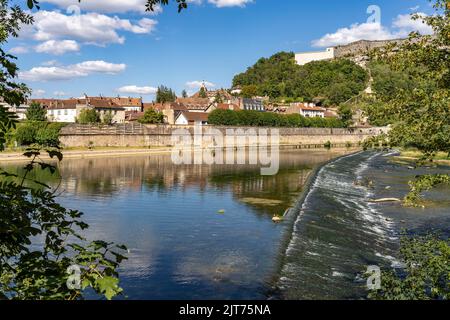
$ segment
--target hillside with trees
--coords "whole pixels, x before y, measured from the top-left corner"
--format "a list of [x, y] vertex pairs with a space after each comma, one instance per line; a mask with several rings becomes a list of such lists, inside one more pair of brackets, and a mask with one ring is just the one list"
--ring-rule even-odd
[[240, 86], [245, 93], [251, 92], [261, 96], [268, 96], [273, 100], [317, 101], [327, 105], [338, 105], [357, 95], [366, 88], [368, 80], [368, 74], [363, 68], [348, 60], [343, 59], [330, 61], [323, 61], [313, 62], [302, 66], [296, 65], [294, 53], [280, 52], [269, 58], [262, 58], [255, 63], [252, 67], [248, 68], [246, 72], [236, 75], [233, 80], [233, 87]]

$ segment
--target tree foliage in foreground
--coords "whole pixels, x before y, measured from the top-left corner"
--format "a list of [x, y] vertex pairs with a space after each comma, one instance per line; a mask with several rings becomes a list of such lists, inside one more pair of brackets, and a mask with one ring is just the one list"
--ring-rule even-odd
[[[434, 36], [422, 36], [417, 33], [412, 33], [407, 41], [398, 48], [391, 46], [375, 52], [374, 61], [388, 67], [384, 71], [409, 75], [400, 81], [403, 85], [392, 87], [389, 83], [376, 91], [375, 106], [372, 116], [381, 121], [387, 121], [393, 125], [387, 137], [380, 138], [394, 147], [415, 147], [423, 153], [423, 160], [431, 160], [436, 152], [450, 152], [450, 0], [434, 0], [436, 14], [424, 18], [425, 22], [433, 28]], [[398, 300], [398, 299], [409, 300], [448, 299], [450, 292], [450, 241], [430, 236], [428, 237], [404, 237], [401, 244], [401, 258], [405, 265], [400, 271], [382, 271], [382, 289], [371, 293], [369, 297], [375, 299]], [[429, 190], [435, 186], [450, 181], [449, 175], [428, 175], [417, 177], [416, 181], [410, 182], [411, 191], [405, 198], [407, 205], [414, 205], [420, 204], [422, 191]], [[413, 15], [414, 19], [422, 19], [419, 15]], [[414, 86], [407, 79], [413, 79]]]
[[[388, 140], [391, 146], [417, 149], [424, 154], [419, 164], [426, 160], [431, 161], [437, 152], [443, 152], [450, 153], [450, 13], [449, 0], [435, 0], [436, 15], [425, 17], [413, 14], [413, 19], [424, 20], [433, 30], [435, 35], [425, 36], [414, 32], [399, 48], [389, 47], [375, 51], [373, 55], [373, 64], [378, 65], [383, 65], [384, 70], [391, 74], [397, 74], [397, 78], [403, 78], [399, 85], [392, 89], [389, 84], [375, 92], [376, 97], [372, 106], [372, 120], [383, 122], [387, 121], [392, 124], [392, 129], [389, 134]], [[418, 199], [412, 193], [408, 199]], [[421, 184], [419, 176], [416, 183]], [[414, 189], [414, 181], [410, 185]]]
[[[56, 299], [84, 299], [84, 289], [91, 288], [95, 292], [110, 299], [121, 292], [117, 270], [118, 266], [125, 258], [122, 251], [127, 248], [102, 241], [88, 242], [80, 233], [89, 227], [82, 220], [82, 212], [64, 208], [55, 199], [55, 190], [39, 181], [30, 181], [30, 172], [36, 168], [54, 173], [57, 168], [41, 160], [42, 153], [61, 161], [62, 154], [58, 144], [54, 142], [45, 146], [33, 143], [23, 154], [31, 159], [21, 175], [0, 170], [0, 299], [31, 299], [35, 300]], [[15, 57], [7, 54], [0, 47], [0, 95], [9, 105], [18, 105], [25, 102], [28, 89], [24, 84], [15, 82], [18, 69], [14, 61]], [[32, 17], [21, 10], [19, 6], [10, 6], [9, 0], [0, 0], [0, 43], [2, 47], [9, 37], [16, 37], [21, 25], [33, 23]], [[5, 135], [16, 126], [17, 118], [5, 108], [0, 106], [0, 151], [4, 150]], [[30, 0], [27, 5], [35, 6], [38, 1]], [[30, 186], [39, 184], [39, 188]]]
[[382, 272], [381, 283], [381, 289], [372, 291], [369, 295], [369, 298], [377, 300], [446, 300], [450, 298], [450, 239], [444, 240], [435, 235], [430, 235], [418, 237], [404, 236], [401, 241], [400, 257], [405, 266], [401, 269]]

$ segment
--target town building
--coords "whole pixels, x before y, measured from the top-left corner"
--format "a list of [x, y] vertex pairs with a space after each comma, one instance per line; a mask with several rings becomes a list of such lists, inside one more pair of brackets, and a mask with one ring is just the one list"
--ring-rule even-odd
[[259, 99], [242, 98], [238, 100], [239, 106], [239, 108], [242, 110], [247, 110], [254, 111], [265, 112], [266, 110], [263, 100]]
[[188, 111], [185, 106], [179, 103], [175, 102], [171, 102], [169, 103], [143, 103], [143, 106], [144, 112], [149, 109], [152, 109], [162, 113], [164, 116], [164, 122], [167, 124], [171, 124], [171, 125], [175, 124], [175, 120], [178, 115], [182, 112], [184, 111]]
[[224, 110], [239, 111], [240, 109], [238, 105], [239, 104], [231, 103], [219, 103], [218, 105], [217, 103], [216, 109]]
[[309, 52], [299, 53], [295, 54], [295, 59], [297, 64], [302, 66], [314, 61], [331, 60], [335, 58], [335, 52], [334, 48], [328, 48], [324, 51]]
[[26, 114], [28, 107], [28, 105], [24, 104], [22, 104], [18, 106], [12, 106], [4, 102], [0, 101], [0, 107], [2, 107], [6, 109], [8, 111], [16, 114], [18, 120], [25, 120], [26, 118]]
[[38, 102], [47, 112], [47, 117], [48, 121], [52, 122], [75, 123], [80, 112], [83, 107], [85, 100], [79, 99], [55, 100], [57, 99], [40, 99], [38, 100], [34, 100], [31, 102]]
[[181, 105], [186, 108], [187, 111], [197, 113], [209, 113], [216, 109], [215, 108], [213, 101], [212, 103], [209, 98], [191, 97], [189, 98], [179, 98], [175, 101], [180, 105]]
[[298, 103], [292, 105], [286, 110], [286, 114], [299, 114], [305, 117], [312, 118], [316, 117], [325, 118], [325, 115], [327, 111], [325, 108], [319, 107], [312, 103]]
[[183, 125], [187, 126], [188, 125], [193, 126], [191, 125], [201, 126], [208, 125], [208, 116], [210, 116], [206, 113], [190, 112], [182, 111], [177, 117], [175, 121], [175, 125]]
[[80, 114], [83, 109], [94, 109], [99, 115], [101, 121], [105, 120], [105, 115], [109, 113], [112, 117], [112, 123], [123, 123], [127, 121], [127, 113], [132, 112], [137, 113], [142, 112], [143, 108], [142, 98], [112, 97], [105, 97], [101, 96], [95, 97], [90, 97], [86, 95], [81, 98], [59, 99], [30, 99], [27, 103], [28, 105], [34, 102], [39, 103], [47, 112], [47, 119], [52, 122], [58, 122], [75, 123]]

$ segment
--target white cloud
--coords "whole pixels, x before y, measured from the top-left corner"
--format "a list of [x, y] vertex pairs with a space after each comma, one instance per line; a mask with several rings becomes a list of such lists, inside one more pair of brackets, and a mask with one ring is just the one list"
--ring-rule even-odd
[[154, 94], [157, 92], [157, 88], [148, 86], [144, 86], [140, 87], [135, 85], [127, 85], [129, 86], [124, 86], [120, 88], [117, 89], [118, 92], [126, 94], [140, 94], [145, 95]]
[[208, 2], [214, 5], [219, 8], [228, 7], [232, 7], [236, 6], [243, 7], [247, 4], [253, 2], [253, 0], [208, 0]]
[[54, 90], [53, 95], [58, 97], [62, 97], [67, 95], [68, 94], [62, 91], [55, 91]]
[[186, 83], [186, 87], [190, 89], [198, 89], [202, 87], [203, 85], [203, 84], [208, 88], [214, 88], [216, 85], [213, 83], [206, 81], [191, 81]]
[[46, 61], [40, 64], [43, 66], [54, 66], [58, 64], [58, 61], [56, 60], [48, 60], [50, 61]]
[[55, 55], [59, 55], [63, 54], [67, 52], [76, 52], [80, 50], [80, 46], [79, 45], [76, 41], [72, 40], [49, 40], [40, 44], [35, 47], [35, 51], [41, 53], [46, 53]]
[[[398, 15], [392, 24], [391, 29], [378, 23], [362, 23], [360, 24], [356, 23], [348, 27], [338, 29], [336, 32], [327, 34], [321, 38], [313, 41], [312, 44], [315, 47], [328, 47], [346, 44], [360, 40], [386, 40], [402, 38], [406, 37], [411, 31], [418, 31], [423, 34], [432, 34], [432, 29], [421, 20], [413, 20], [409, 14]], [[422, 16], [427, 16], [423, 13], [421, 13]]]
[[9, 51], [9, 53], [14, 54], [12, 55], [17, 54], [24, 54], [29, 52], [29, 49], [27, 47], [23, 46], [18, 46], [11, 48]]
[[345, 44], [360, 40], [382, 40], [393, 39], [394, 37], [388, 29], [384, 27], [379, 23], [365, 23], [361, 24], [354, 24], [347, 28], [343, 28], [339, 29], [334, 33], [327, 34], [321, 38], [313, 41], [312, 45], [315, 47], [328, 47]]
[[87, 61], [74, 65], [77, 69], [83, 72], [90, 73], [99, 73], [116, 74], [121, 72], [125, 70], [127, 65], [123, 64], [116, 64], [107, 62], [100, 60], [96, 60], [98, 61]]
[[32, 96], [35, 97], [41, 97], [45, 95], [46, 91], [41, 89], [36, 89], [35, 91], [33, 88], [32, 92]]
[[117, 64], [105, 62], [106, 61], [86, 61], [76, 64], [65, 66], [37, 67], [35, 67], [27, 71], [19, 72], [19, 78], [23, 80], [32, 81], [46, 81], [67, 80], [75, 78], [84, 77], [94, 73], [113, 74], [118, 74], [126, 69], [126, 64]]
[[[406, 37], [410, 32], [417, 31], [423, 34], [433, 34], [433, 29], [422, 20], [424, 19], [413, 20], [409, 14], [403, 15], [398, 15], [396, 19], [395, 19], [392, 26], [398, 29], [397, 34], [402, 37]], [[421, 17], [426, 17], [426, 14], [422, 13], [418, 13]]]
[[127, 19], [121, 19], [116, 16], [112, 17], [106, 15], [95, 13], [89, 13], [77, 15], [66, 15], [57, 11], [47, 11], [41, 10], [34, 14], [35, 23], [32, 26], [24, 27], [21, 35], [25, 37], [31, 34], [34, 40], [41, 41], [64, 39], [76, 40], [88, 44], [93, 44], [102, 46], [112, 43], [123, 44], [126, 38], [118, 33], [120, 31], [125, 31], [137, 34], [148, 34], [152, 32], [157, 24], [156, 20], [144, 18], [134, 24]]
[[[145, 13], [145, 8], [146, 0], [91, 0], [83, 1], [79, 2], [78, 0], [41, 0], [41, 2], [45, 2], [53, 4], [65, 9], [73, 5], [78, 6], [81, 10], [86, 11], [91, 11], [107, 13], [125, 13], [132, 12]], [[157, 6], [152, 14], [159, 14], [162, 10], [161, 6]]]

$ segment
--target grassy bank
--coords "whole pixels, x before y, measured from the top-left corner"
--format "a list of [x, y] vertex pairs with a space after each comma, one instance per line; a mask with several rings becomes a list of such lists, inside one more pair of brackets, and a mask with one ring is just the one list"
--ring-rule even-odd
[[[395, 160], [413, 162], [420, 160], [423, 156], [423, 153], [417, 150], [413, 149], [402, 149], [399, 156], [394, 157]], [[439, 152], [433, 157], [432, 162], [433, 162], [446, 165], [450, 165], [450, 158], [448, 153], [440, 152]]]

